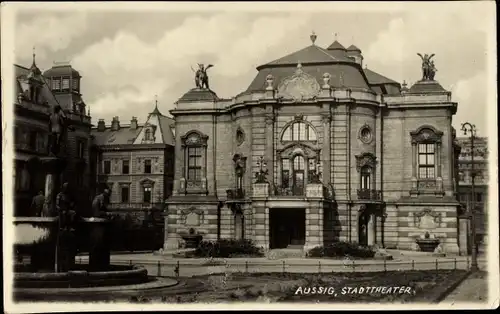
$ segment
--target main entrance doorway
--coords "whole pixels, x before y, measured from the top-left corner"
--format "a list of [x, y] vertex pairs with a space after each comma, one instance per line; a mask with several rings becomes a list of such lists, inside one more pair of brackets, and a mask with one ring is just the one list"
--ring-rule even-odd
[[305, 243], [305, 209], [289, 209], [275, 208], [269, 210], [270, 220], [269, 230], [270, 238], [270, 249], [283, 248], [293, 248], [303, 246]]

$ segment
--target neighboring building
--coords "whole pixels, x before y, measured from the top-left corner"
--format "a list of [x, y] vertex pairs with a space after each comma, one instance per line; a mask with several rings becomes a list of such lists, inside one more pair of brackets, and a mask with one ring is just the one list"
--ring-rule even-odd
[[[33, 64], [29, 69], [18, 65], [14, 65], [16, 83], [15, 124], [14, 138], [15, 146], [15, 216], [28, 216], [36, 214], [30, 211], [31, 199], [41, 190], [45, 190], [45, 176], [47, 172], [42, 161], [49, 156], [49, 116], [55, 106], [60, 105], [76, 130], [68, 132], [62, 147], [62, 154], [66, 159], [66, 165], [60, 181], [55, 184], [59, 185], [63, 182], [69, 182], [80, 206], [84, 208], [90, 200], [85, 193], [89, 185], [87, 172], [88, 156], [88, 141], [90, 134], [90, 117], [85, 114], [85, 105], [82, 100], [79, 91], [79, 74], [68, 65], [62, 70], [60, 66], [55, 66], [42, 74], [41, 70], [37, 66], [33, 54]], [[55, 86], [54, 82], [63, 77], [64, 84]], [[68, 95], [77, 95], [73, 100], [66, 99]], [[75, 102], [81, 110], [76, 110]]]
[[147, 209], [151, 208], [157, 203], [162, 203], [172, 194], [174, 167], [174, 120], [161, 114], [156, 104], [154, 110], [149, 114], [145, 123], [140, 125], [134, 116], [129, 125], [121, 125], [118, 117], [114, 117], [110, 125], [106, 126], [104, 120], [99, 120], [97, 126], [93, 128], [93, 162], [97, 169], [94, 179], [97, 183], [96, 193], [100, 193], [105, 188], [110, 188], [111, 194], [109, 209], [113, 211], [130, 212], [147, 214]]
[[[476, 230], [480, 239], [483, 239], [487, 232], [488, 212], [488, 185], [489, 181], [488, 170], [488, 155], [487, 138], [483, 137], [476, 137], [474, 140], [474, 171], [476, 175], [474, 180], [475, 184], [474, 198], [476, 211]], [[458, 184], [458, 197], [460, 202], [465, 205], [465, 209], [469, 209], [471, 205], [472, 191], [472, 153], [470, 137], [459, 137], [457, 140], [461, 148], [458, 164], [458, 175], [459, 179]]]
[[[169, 201], [165, 248], [175, 248], [183, 245], [182, 235], [191, 229], [202, 234], [205, 240], [224, 238], [251, 239], [264, 248], [300, 247], [306, 249], [340, 240], [416, 250], [416, 239], [429, 235], [440, 239], [443, 249], [449, 252], [463, 250], [459, 237], [458, 204], [455, 194], [455, 146], [453, 140], [452, 116], [456, 113], [457, 104], [451, 100], [451, 94], [433, 79], [422, 79], [409, 88], [362, 66], [362, 53], [356, 46], [345, 48], [336, 41], [326, 49], [313, 44], [317, 36], [311, 35], [312, 45], [274, 61], [257, 67], [258, 73], [247, 90], [231, 99], [221, 99], [211, 89], [193, 88], [180, 98], [171, 112], [175, 119], [175, 176], [173, 194]], [[269, 171], [265, 178], [269, 184], [254, 180], [261, 169]]]

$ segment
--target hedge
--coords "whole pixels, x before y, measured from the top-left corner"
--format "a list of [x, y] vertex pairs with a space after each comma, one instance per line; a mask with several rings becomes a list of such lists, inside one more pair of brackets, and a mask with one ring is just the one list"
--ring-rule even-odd
[[194, 254], [197, 257], [225, 257], [225, 258], [237, 256], [249, 256], [260, 257], [264, 256], [263, 249], [255, 245], [252, 240], [246, 239], [241, 240], [227, 239], [221, 239], [216, 241], [201, 241], [199, 245]]
[[307, 256], [310, 257], [345, 257], [345, 256], [361, 258], [373, 258], [376, 252], [370, 247], [360, 246], [359, 244], [355, 243], [340, 241], [341, 242], [336, 242], [326, 246], [319, 246], [312, 249], [308, 251]]

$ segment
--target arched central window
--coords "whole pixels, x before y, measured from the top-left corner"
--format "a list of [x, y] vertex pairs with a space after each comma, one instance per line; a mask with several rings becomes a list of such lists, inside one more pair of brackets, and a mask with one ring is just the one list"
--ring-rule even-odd
[[317, 137], [316, 133], [312, 127], [312, 126], [304, 122], [294, 122], [286, 127], [283, 133], [281, 141], [316, 141]]
[[361, 187], [360, 185], [361, 190], [370, 190], [371, 188], [371, 174], [372, 170], [370, 166], [363, 166], [361, 169]]

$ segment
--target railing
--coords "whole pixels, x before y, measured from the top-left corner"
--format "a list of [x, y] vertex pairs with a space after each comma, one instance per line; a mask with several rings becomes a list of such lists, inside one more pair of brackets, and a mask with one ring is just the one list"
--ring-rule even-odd
[[305, 196], [305, 186], [301, 189], [290, 187], [274, 186], [272, 193], [275, 196]]
[[363, 200], [371, 200], [376, 201], [381, 200], [381, 192], [380, 190], [364, 189], [358, 189], [357, 191], [358, 199]]
[[240, 200], [245, 198], [245, 191], [242, 189], [228, 189], [227, 191], [226, 189], [227, 196], [227, 200]]

